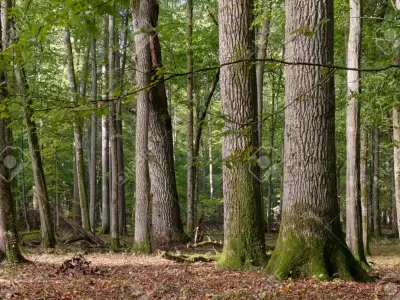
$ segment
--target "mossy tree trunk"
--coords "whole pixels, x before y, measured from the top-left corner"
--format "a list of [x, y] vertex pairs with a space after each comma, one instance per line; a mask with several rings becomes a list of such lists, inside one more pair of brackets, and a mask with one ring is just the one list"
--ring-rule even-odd
[[[300, 65], [285, 66], [286, 76], [286, 99], [284, 139], [284, 171], [282, 221], [276, 248], [265, 270], [279, 279], [290, 277], [313, 277], [322, 280], [337, 276], [344, 279], [367, 281], [368, 276], [346, 245], [343, 232], [340, 226], [340, 214], [337, 195], [335, 138], [335, 106], [333, 72], [325, 68]], [[285, 5], [286, 15], [286, 60], [294, 62], [307, 62], [328, 65], [333, 63], [333, 0], [321, 0], [299, 1], [287, 0]], [[316, 29], [311, 37], [295, 30], [312, 27]]]
[[[222, 153], [223, 159], [223, 186], [224, 208], [224, 249], [218, 264], [222, 267], [237, 269], [253, 265], [262, 265], [265, 261], [265, 245], [262, 222], [262, 212], [260, 192], [259, 169], [256, 164], [258, 147], [257, 114], [256, 77], [255, 66], [252, 62], [244, 61], [245, 62], [222, 66], [220, 78], [222, 110], [225, 122]], [[255, 33], [251, 28], [253, 20], [253, 1], [249, 0], [220, 0], [219, 5], [219, 33], [220, 63], [225, 64], [233, 61], [251, 59], [255, 57]]]

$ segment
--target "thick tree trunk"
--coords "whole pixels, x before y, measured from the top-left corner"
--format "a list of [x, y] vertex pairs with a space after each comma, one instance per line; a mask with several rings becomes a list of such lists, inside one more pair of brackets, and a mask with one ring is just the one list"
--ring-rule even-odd
[[115, 91], [116, 85], [116, 62], [115, 47], [116, 43], [115, 20], [115, 16], [109, 15], [109, 84], [110, 110], [109, 132], [110, 148], [110, 164], [111, 196], [110, 211], [111, 215], [110, 230], [111, 237], [110, 242], [112, 251], [119, 248], [119, 229], [118, 206], [118, 170], [117, 149], [116, 106], [116, 101], [114, 99], [116, 95]]
[[374, 237], [381, 237], [381, 223], [380, 210], [379, 187], [379, 155], [380, 131], [376, 125], [373, 129], [373, 145], [372, 154], [373, 158], [372, 163], [372, 213], [374, 228], [373, 226]]
[[361, 129], [360, 146], [360, 192], [361, 202], [362, 224], [362, 237], [364, 249], [366, 255], [370, 255], [369, 242], [369, 237], [368, 214], [368, 194], [367, 159], [367, 131], [363, 128]]
[[[257, 123], [257, 102], [255, 65], [247, 62], [222, 67], [220, 84], [221, 90], [222, 111], [225, 121], [222, 152], [223, 160], [224, 229], [224, 249], [219, 262], [219, 266], [235, 269], [241, 268], [247, 265], [262, 265], [265, 260], [265, 247], [263, 231], [260, 186], [259, 182], [256, 178], [259, 173], [258, 165], [254, 166], [249, 160], [256, 156], [258, 146]], [[227, 0], [220, 0], [219, 5], [219, 29], [220, 63], [224, 64], [236, 60], [254, 58], [255, 42], [255, 36], [254, 31], [250, 30], [253, 20], [252, 10], [254, 1], [248, 0], [238, 0], [234, 2]]]
[[[73, 122], [74, 132], [75, 153], [76, 161], [78, 188], [81, 209], [82, 225], [85, 230], [90, 230], [90, 226], [88, 206], [86, 191], [85, 187], [84, 162], [83, 158], [82, 137], [82, 130], [80, 122], [80, 118], [77, 116], [73, 116], [74, 120]], [[78, 104], [77, 97], [77, 89], [74, 66], [73, 56], [69, 29], [65, 29], [64, 38], [65, 48], [67, 59], [68, 79], [69, 85], [71, 102], [74, 104]]]
[[[285, 67], [286, 93], [284, 156], [284, 171], [282, 221], [276, 248], [265, 270], [279, 279], [290, 277], [314, 277], [321, 280], [332, 278], [334, 275], [346, 279], [365, 280], [369, 279], [368, 275], [354, 257], [345, 244], [344, 235], [340, 226], [339, 209], [337, 196], [335, 138], [335, 106], [333, 73], [329, 70], [324, 72], [322, 67], [293, 65]], [[286, 1], [286, 59], [292, 62], [307, 62], [328, 65], [333, 63], [333, 0], [311, 0], [307, 2]], [[307, 28], [318, 24], [312, 36], [305, 36], [300, 32], [292, 33], [300, 28]]]
[[[102, 221], [102, 233], [107, 235], [110, 231], [110, 206], [109, 183], [109, 119], [107, 114], [103, 114], [101, 121], [102, 141], [102, 155], [101, 159], [102, 163], [101, 177], [102, 191], [102, 213], [101, 217]], [[108, 42], [109, 37], [108, 28], [109, 23], [108, 20], [108, 16], [104, 17], [103, 32], [103, 49], [102, 82], [102, 98], [105, 102], [101, 105], [108, 107], [107, 101], [109, 96], [108, 91]]]
[[[360, 93], [360, 71], [347, 70], [348, 101], [346, 125], [346, 136], [347, 140], [346, 149], [347, 150], [346, 157], [346, 240], [347, 244], [355, 256], [362, 262], [367, 263], [364, 252], [362, 230], [362, 219], [360, 189], [360, 114], [359, 105], [357, 97]], [[361, 51], [361, 38], [362, 22], [361, 18], [362, 2], [359, 0], [350, 0], [350, 27], [347, 51], [347, 67], [356, 69], [360, 67]]]
[[136, 110], [136, 189], [135, 215], [134, 252], [140, 252], [147, 253], [151, 252], [149, 224], [149, 188], [150, 184], [148, 170], [148, 152], [149, 118], [149, 93], [146, 87], [150, 86], [151, 80], [150, 76], [151, 68], [150, 35], [145, 29], [150, 24], [154, 1], [135, 1], [132, 8], [133, 16], [134, 42], [135, 42], [137, 68], [136, 75], [136, 81], [139, 89], [141, 89], [137, 97]]
[[149, 120], [149, 164], [152, 200], [152, 246], [155, 249], [165, 246], [169, 246], [177, 242], [181, 242], [185, 237], [181, 220], [179, 202], [176, 185], [173, 151], [172, 129], [171, 120], [168, 110], [167, 97], [164, 83], [162, 77], [156, 75], [157, 71], [162, 67], [161, 52], [161, 46], [155, 29], [157, 25], [158, 15], [158, 4], [153, 0], [149, 4], [151, 7], [150, 16], [151, 24], [150, 41], [150, 46], [152, 69], [151, 76], [154, 78], [152, 82], [153, 86], [150, 91]]
[[89, 206], [89, 210], [90, 224], [91, 230], [95, 235], [96, 229], [96, 220], [95, 216], [96, 198], [96, 151], [97, 129], [97, 120], [95, 111], [97, 106], [97, 58], [96, 60], [97, 53], [96, 40], [94, 37], [91, 42], [91, 60], [92, 68], [91, 72], [92, 78], [91, 85], [92, 83], [92, 108], [93, 110], [91, 118], [90, 145], [90, 154], [89, 177], [89, 187], [90, 193]]
[[150, 86], [151, 81], [150, 77], [151, 67], [150, 40], [150, 34], [145, 29], [151, 21], [154, 1], [134, 1], [132, 9], [134, 37], [136, 56], [137, 69], [136, 74], [136, 81], [139, 89], [141, 89], [136, 101], [136, 192], [135, 215], [135, 229], [134, 252], [140, 252], [147, 253], [151, 252], [149, 224], [149, 188], [150, 184], [149, 180], [148, 155], [149, 117], [149, 93], [146, 87]]
[[193, 135], [194, 133], [193, 126], [194, 128], [194, 115], [193, 110], [194, 106], [193, 97], [193, 73], [192, 75], [193, 67], [192, 40], [193, 24], [193, 0], [187, 0], [186, 42], [187, 52], [187, 70], [188, 74], [187, 79], [187, 105], [188, 109], [187, 116], [187, 233], [190, 237], [194, 235], [195, 219], [195, 182], [194, 153]]

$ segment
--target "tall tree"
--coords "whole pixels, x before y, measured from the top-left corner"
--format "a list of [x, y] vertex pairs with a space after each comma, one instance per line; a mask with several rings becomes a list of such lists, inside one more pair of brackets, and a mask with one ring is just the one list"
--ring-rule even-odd
[[187, 0], [186, 30], [187, 64], [187, 70], [188, 74], [187, 79], [187, 104], [188, 108], [187, 117], [187, 233], [190, 237], [194, 234], [195, 220], [195, 173], [193, 156], [194, 148], [193, 140], [194, 128], [194, 115], [193, 110], [194, 106], [193, 97], [193, 62], [192, 43], [193, 21], [193, 0]]
[[[122, 102], [120, 98], [116, 102], [116, 106], [117, 147], [118, 173], [118, 207], [119, 227], [120, 235], [123, 236], [127, 235], [126, 213], [125, 204], [125, 184], [124, 161], [123, 133], [122, 106]], [[120, 94], [123, 94], [124, 90], [124, 79], [126, 66], [127, 54], [129, 30], [128, 22], [129, 20], [129, 9], [126, 9], [122, 18], [122, 27], [123, 31], [122, 46], [121, 44], [122, 51], [120, 59], [119, 76]]]
[[[286, 76], [285, 101], [284, 166], [282, 221], [276, 247], [266, 269], [267, 273], [272, 274], [280, 280], [289, 277], [315, 277], [321, 280], [331, 278], [335, 274], [341, 278], [360, 280], [367, 280], [368, 276], [346, 245], [343, 232], [340, 225], [336, 178], [335, 121], [334, 81], [332, 72], [321, 67], [300, 65], [295, 63], [317, 63], [327, 65], [333, 63], [333, 0], [287, 0], [285, 4], [286, 20], [285, 36], [286, 45], [285, 58], [295, 64], [285, 67]], [[298, 28], [313, 28], [313, 35], [307, 35]]]
[[[394, 153], [394, 163], [395, 185], [395, 198], [397, 217], [397, 227], [399, 236], [400, 238], [400, 106], [398, 103], [398, 97], [397, 95], [396, 102], [393, 108], [393, 131]], [[396, 10], [400, 12], [400, 0], [396, 0], [395, 5]], [[397, 64], [400, 64], [400, 57], [397, 57], [396, 60]]]
[[[77, 116], [73, 116], [74, 137], [76, 165], [79, 197], [81, 209], [82, 225], [85, 230], [90, 230], [90, 225], [89, 216], [88, 205], [85, 186], [84, 171], [83, 151], [82, 144], [82, 130], [80, 122], [80, 118]], [[67, 60], [68, 79], [70, 92], [71, 101], [75, 106], [78, 102], [77, 96], [78, 94], [75, 73], [74, 62], [70, 34], [68, 27], [64, 33], [64, 39], [65, 49]]]
[[161, 47], [158, 35], [156, 31], [159, 8], [155, 0], [151, 0], [149, 4], [151, 8], [147, 17], [150, 21], [147, 25], [146, 29], [150, 31], [151, 75], [152, 77], [149, 101], [149, 169], [151, 186], [152, 202], [152, 227], [151, 238], [154, 249], [161, 247], [170, 245], [176, 242], [181, 242], [185, 237], [180, 215], [180, 209], [176, 183], [174, 162], [173, 155], [173, 146], [171, 118], [168, 111], [168, 105], [166, 91], [164, 83], [164, 77], [158, 73], [162, 67]]
[[[102, 165], [101, 172], [102, 200], [102, 213], [101, 217], [102, 223], [102, 233], [105, 234], [109, 233], [110, 229], [110, 206], [109, 183], [109, 119], [107, 114], [103, 114], [101, 121], [101, 139], [102, 147], [101, 157]], [[103, 107], [108, 107], [108, 76], [108, 59], [109, 27], [108, 16], [105, 16], [103, 23], [103, 42], [102, 49], [103, 47], [102, 68], [102, 91]]]
[[[360, 71], [348, 70], [347, 75], [348, 99], [346, 126], [346, 135], [347, 139], [346, 148], [347, 152], [346, 159], [346, 232], [346, 240], [347, 244], [355, 256], [362, 262], [367, 263], [365, 256], [363, 244], [362, 225], [361, 199], [360, 190], [360, 111], [357, 97], [360, 93]], [[350, 25], [347, 49], [347, 64], [348, 68], [359, 69], [361, 58], [362, 10], [362, 0], [350, 0]]]
[[[257, 116], [256, 75], [254, 63], [245, 61], [254, 58], [255, 46], [255, 34], [251, 27], [253, 20], [252, 8], [254, 4], [252, 0], [237, 0], [233, 2], [229, 0], [220, 0], [219, 5], [219, 35], [220, 61], [222, 65], [227, 64], [221, 68], [221, 97], [222, 111], [225, 122], [222, 153], [223, 159], [224, 234], [224, 248], [219, 262], [220, 266], [236, 269], [248, 264], [255, 265], [261, 265], [265, 260], [265, 247], [262, 222], [262, 213], [259, 183], [253, 174], [257, 174], [257, 165], [249, 167], [249, 159], [256, 153], [258, 143], [257, 128]], [[244, 62], [230, 65], [228, 63], [237, 60], [245, 60]]]
[[[23, 109], [23, 116], [28, 139], [28, 143], [36, 194], [39, 204], [39, 211], [41, 227], [42, 248], [54, 248], [56, 243], [54, 226], [53, 225], [53, 220], [51, 216], [50, 205], [41, 155], [40, 146], [36, 123], [34, 120], [32, 105], [32, 100], [29, 94], [29, 86], [26, 77], [24, 68], [22, 67], [23, 61], [16, 61], [13, 69], [14, 69], [15, 80], [19, 91], [20, 96], [24, 104]], [[9, 29], [13, 36], [12, 42], [17, 43], [17, 39], [15, 25], [12, 21], [7, 19], [6, 23], [3, 25], [8, 25]], [[9, 8], [10, 3], [7, 1], [3, 1], [2, 13], [6, 12]]]
[[150, 197], [149, 192], [148, 155], [149, 116], [149, 103], [150, 101], [148, 87], [150, 86], [151, 80], [150, 75], [151, 69], [150, 34], [148, 30], [145, 30], [151, 23], [154, 1], [132, 1], [132, 12], [133, 20], [134, 40], [136, 52], [136, 81], [140, 91], [137, 97], [136, 106], [136, 166], [136, 187], [135, 218], [134, 251], [148, 253], [151, 251], [148, 210]]
[[92, 74], [91, 84], [92, 92], [91, 90], [92, 108], [93, 110], [91, 118], [90, 143], [89, 185], [90, 196], [89, 203], [89, 212], [91, 232], [95, 233], [96, 229], [95, 206], [96, 208], [96, 152], [97, 130], [97, 120], [95, 111], [97, 104], [97, 52], [97, 47], [96, 38], [91, 39], [91, 76]]
[[[266, 57], [268, 40], [270, 30], [269, 11], [267, 7], [266, 1], [262, 1], [261, 4], [262, 5], [260, 17], [262, 18], [261, 26], [258, 30], [257, 39], [257, 49], [256, 58], [260, 60], [256, 66], [256, 83], [257, 91], [256, 89], [257, 99], [257, 109], [258, 113], [257, 120], [257, 124], [258, 140], [259, 150], [258, 154], [261, 158], [264, 155], [262, 151], [262, 137], [263, 113], [264, 109], [263, 105], [264, 99], [264, 76], [265, 62], [263, 61]], [[271, 215], [272, 210], [271, 207], [271, 203], [268, 203], [267, 224], [266, 232], [269, 232], [271, 227]], [[263, 193], [262, 182], [260, 182], [260, 186], [261, 200], [263, 197]], [[262, 207], [264, 210], [264, 204], [262, 200]]]
[[111, 214], [110, 232], [111, 236], [111, 249], [116, 250], [119, 246], [119, 229], [118, 206], [118, 171], [117, 148], [116, 107], [115, 95], [116, 81], [116, 57], [115, 53], [116, 39], [115, 17], [111, 14], [109, 17], [109, 85], [110, 109], [109, 128], [110, 160], [111, 200], [110, 210]]
[[[12, 156], [11, 149], [11, 130], [9, 126], [10, 120], [3, 117], [0, 120], [0, 182], [0, 261], [5, 260], [9, 262], [21, 262], [25, 260], [21, 253], [17, 231], [15, 209], [12, 192], [12, 186], [10, 170], [10, 159], [16, 159]], [[0, 103], [3, 104], [4, 99], [8, 97], [6, 79], [4, 66], [2, 66], [0, 70]], [[8, 22], [2, 18], [0, 22], [0, 36], [3, 37], [3, 33], [8, 31]], [[5, 0], [1, 1], [0, 11], [2, 16], [7, 12], [7, 6], [9, 3]], [[6, 39], [2, 38], [0, 42], [0, 55], [6, 49]]]

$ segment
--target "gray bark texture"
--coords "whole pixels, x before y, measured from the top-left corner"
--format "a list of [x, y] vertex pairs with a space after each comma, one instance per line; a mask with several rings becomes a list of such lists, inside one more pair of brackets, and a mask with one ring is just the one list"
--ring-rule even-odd
[[[220, 266], [233, 269], [243, 268], [247, 265], [262, 265], [265, 261], [265, 247], [263, 231], [260, 183], [257, 179], [259, 172], [258, 165], [254, 166], [249, 160], [257, 157], [258, 144], [257, 125], [257, 114], [256, 75], [254, 64], [246, 62], [221, 67], [220, 81], [222, 113], [225, 120], [222, 151], [223, 165], [224, 230], [224, 248], [219, 262]], [[253, 0], [240, 0], [236, 1], [222, 0], [219, 4], [219, 31], [220, 63], [224, 64], [235, 60], [255, 58], [255, 34], [251, 27], [253, 20]]]
[[[360, 93], [360, 71], [347, 70], [347, 77], [348, 99], [346, 125], [346, 137], [347, 141], [346, 146], [346, 240], [347, 244], [355, 256], [362, 262], [367, 263], [365, 256], [363, 244], [362, 227], [361, 197], [360, 182], [360, 114], [359, 103], [357, 97]], [[347, 67], [358, 69], [360, 66], [361, 57], [362, 5], [362, 0], [350, 0], [350, 26], [347, 50]]]
[[[331, 279], [334, 275], [342, 278], [364, 281], [370, 279], [346, 245], [344, 235], [340, 226], [340, 214], [337, 195], [335, 138], [335, 113], [334, 80], [332, 71], [320, 67], [296, 65], [285, 66], [285, 93], [284, 168], [282, 219], [277, 245], [265, 271], [279, 279], [301, 277], [314, 277], [320, 280]], [[333, 63], [333, 0], [313, 0], [309, 1], [287, 0], [285, 4], [286, 19], [285, 40], [285, 59], [292, 62], [307, 62], [328, 65]], [[312, 36], [307, 36], [295, 30], [310, 27], [315, 28]]]
[[150, 74], [151, 70], [150, 35], [146, 27], [150, 25], [154, 2], [141, 0], [142, 1], [134, 1], [132, 9], [133, 17], [134, 40], [136, 52], [136, 81], [139, 89], [142, 89], [137, 96], [136, 107], [136, 184], [135, 223], [134, 244], [133, 251], [138, 252], [148, 253], [151, 251], [150, 238], [149, 205], [150, 198], [149, 191], [148, 154], [149, 116], [149, 91], [145, 88], [150, 86], [151, 80]]
[[150, 74], [153, 78], [149, 95], [149, 169], [151, 186], [152, 204], [152, 215], [151, 240], [153, 249], [172, 246], [175, 243], [179, 243], [186, 239], [181, 220], [179, 202], [176, 184], [175, 171], [173, 155], [173, 146], [171, 118], [168, 111], [167, 97], [164, 82], [163, 76], [156, 76], [158, 70], [162, 67], [161, 50], [159, 38], [155, 29], [157, 25], [158, 17], [158, 4], [153, 0], [148, 4], [152, 7], [149, 18], [151, 22], [148, 24], [150, 33], [150, 48], [152, 69]]

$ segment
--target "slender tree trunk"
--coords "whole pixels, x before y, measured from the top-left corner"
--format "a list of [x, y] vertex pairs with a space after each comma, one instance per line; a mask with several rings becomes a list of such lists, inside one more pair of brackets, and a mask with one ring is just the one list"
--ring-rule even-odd
[[89, 210], [90, 224], [91, 230], [95, 235], [96, 229], [96, 220], [95, 216], [96, 198], [96, 148], [97, 126], [97, 120], [95, 111], [97, 106], [97, 61], [96, 57], [97, 53], [96, 40], [94, 37], [91, 41], [91, 59], [92, 71], [91, 69], [92, 80], [91, 84], [92, 92], [91, 99], [92, 97], [92, 108], [93, 110], [91, 118], [90, 145], [90, 154], [89, 177], [89, 185], [90, 193], [89, 206]]
[[195, 172], [193, 156], [194, 148], [193, 139], [194, 129], [193, 131], [194, 123], [194, 115], [193, 110], [194, 106], [193, 97], [193, 62], [192, 43], [193, 21], [193, 0], [187, 0], [187, 6], [186, 43], [187, 51], [187, 70], [188, 74], [187, 79], [187, 104], [188, 108], [187, 117], [187, 234], [193, 237], [195, 224], [195, 197], [194, 193], [195, 179]]
[[[346, 160], [346, 240], [347, 244], [355, 256], [362, 262], [367, 264], [363, 246], [362, 223], [361, 201], [360, 190], [360, 114], [359, 105], [357, 97], [360, 93], [360, 71], [347, 70], [348, 101], [346, 127], [346, 132], [347, 142], [346, 149], [347, 151]], [[361, 53], [362, 9], [362, 0], [350, 0], [350, 27], [347, 51], [347, 67], [358, 69], [360, 66]]]
[[372, 154], [373, 152], [372, 171], [372, 212], [374, 227], [374, 236], [379, 238], [381, 235], [380, 205], [379, 192], [379, 156], [380, 130], [376, 125], [373, 130], [373, 147]]
[[[24, 165], [21, 171], [22, 179], [22, 184], [21, 182], [22, 188], [22, 202], [23, 208], [24, 220], [26, 225], [26, 229], [29, 233], [30, 229], [30, 225], [28, 219], [28, 206], [26, 198], [25, 176], [25, 165]], [[24, 151], [24, 136], [22, 132], [21, 133], [21, 150]], [[23, 153], [21, 153], [22, 157], [21, 158], [23, 162], [24, 157]]]
[[[118, 99], [116, 104], [117, 124], [117, 147], [118, 173], [118, 204], [119, 230], [121, 236], [125, 236], [128, 234], [127, 229], [126, 219], [125, 198], [125, 184], [124, 163], [123, 132], [122, 109], [122, 103], [121, 99]], [[126, 61], [126, 53], [128, 45], [129, 25], [128, 27], [129, 10], [127, 9], [124, 13], [122, 25], [123, 31], [123, 36], [122, 53], [120, 61], [119, 76], [120, 94], [123, 94], [124, 90], [124, 81]]]
[[[280, 279], [291, 277], [314, 277], [322, 280], [331, 278], [335, 275], [340, 278], [360, 280], [369, 280], [368, 275], [354, 257], [345, 244], [345, 239], [340, 224], [337, 194], [335, 136], [335, 102], [333, 72], [328, 69], [325, 73], [321, 67], [298, 65], [285, 66], [286, 94], [285, 105], [284, 170], [282, 220], [276, 248], [267, 266], [266, 272]], [[285, 52], [286, 60], [293, 62], [310, 62], [328, 65], [333, 63], [333, 24], [334, 20], [333, 9], [333, 0], [311, 0], [306, 3], [295, 1], [286, 1], [285, 7], [286, 17], [286, 47]], [[299, 32], [293, 33], [300, 28], [307, 28], [319, 24], [312, 36], [306, 36]]]
[[82, 225], [82, 221], [80, 203], [79, 193], [78, 180], [77, 170], [76, 163], [75, 147], [74, 145], [73, 166], [73, 215], [73, 219], [74, 223], [81, 226]]
[[[74, 132], [75, 154], [77, 171], [78, 189], [81, 209], [82, 225], [85, 230], [90, 230], [89, 214], [88, 209], [87, 194], [86, 196], [85, 182], [83, 154], [82, 143], [82, 130], [80, 122], [80, 118], [77, 116], [73, 116], [74, 120], [73, 122]], [[69, 29], [66, 29], [64, 34], [65, 52], [66, 50], [67, 60], [68, 78], [69, 84], [71, 101], [74, 105], [78, 103], [77, 98], [77, 89], [74, 66], [72, 49]], [[81, 94], [85, 88], [82, 87]]]
[[367, 159], [367, 132], [365, 129], [361, 129], [360, 146], [360, 190], [361, 202], [362, 224], [362, 237], [364, 249], [366, 255], [370, 255], [369, 243], [369, 239], [368, 212], [368, 194]]
[[212, 130], [211, 117], [208, 117], [208, 123], [207, 121], [208, 127], [208, 146], [209, 174], [209, 191], [210, 199], [213, 200], [214, 198], [214, 192], [213, 173], [213, 164], [212, 145]]
[[[393, 109], [393, 131], [394, 153], [394, 163], [395, 185], [395, 201], [396, 205], [397, 223], [397, 230], [400, 238], [400, 105], [396, 104]], [[396, 0], [395, 4], [397, 11], [400, 11], [400, 0]], [[400, 59], [398, 56], [396, 62], [400, 64]]]
[[119, 229], [118, 206], [118, 171], [117, 148], [116, 107], [116, 101], [113, 100], [116, 95], [115, 91], [116, 85], [116, 57], [115, 52], [116, 40], [115, 17], [111, 15], [109, 17], [109, 85], [110, 107], [109, 136], [110, 142], [110, 160], [111, 200], [110, 210], [111, 214], [110, 232], [111, 236], [111, 249], [115, 250], [119, 248]]
[[[260, 157], [264, 157], [263, 149], [262, 136], [262, 129], [264, 121], [263, 118], [263, 103], [264, 97], [263, 93], [264, 83], [264, 74], [265, 62], [261, 61], [256, 66], [256, 79], [257, 109], [258, 113], [257, 120], [258, 145], [259, 147], [258, 154]], [[257, 37], [257, 49], [256, 58], [262, 60], [266, 58], [266, 54], [269, 34], [270, 29], [268, 15], [269, 9], [263, 7], [261, 15], [263, 19]], [[264, 212], [263, 189], [263, 184], [262, 179], [260, 182], [261, 207], [263, 212], [262, 215], [264, 220]], [[271, 226], [271, 213], [270, 206], [268, 206], [267, 221], [267, 232], [270, 232]], [[266, 5], [265, 1], [261, 4]], [[259, 178], [261, 179], [261, 173]]]
[[[107, 114], [103, 114], [101, 121], [102, 141], [102, 159], [101, 157], [102, 165], [101, 177], [102, 191], [102, 233], [107, 235], [110, 231], [110, 206], [109, 183], [109, 119]], [[102, 98], [104, 101], [102, 105], [108, 107], [107, 101], [109, 96], [108, 89], [108, 51], [109, 27], [108, 16], [104, 17], [103, 32], [103, 54], [102, 77]]]
[[150, 86], [151, 81], [150, 74], [151, 70], [150, 33], [143, 29], [150, 24], [153, 7], [152, 6], [154, 2], [141, 0], [134, 2], [132, 7], [133, 17], [134, 40], [135, 44], [137, 65], [136, 80], [139, 89], [141, 89], [137, 97], [136, 110], [136, 189], [135, 216], [134, 251], [139, 252], [147, 253], [151, 252], [148, 211], [150, 197], [149, 196], [149, 188], [150, 184], [148, 170], [148, 146], [149, 124], [149, 91], [145, 88]]
[[27, 131], [29, 149], [35, 186], [36, 195], [39, 202], [39, 211], [41, 223], [42, 244], [44, 248], [54, 248], [56, 243], [53, 221], [51, 215], [50, 206], [45, 178], [41, 156], [39, 141], [36, 124], [32, 119], [33, 115], [33, 112], [31, 108], [32, 102], [29, 97], [25, 98], [28, 89], [26, 80], [22, 70], [17, 66], [14, 68], [16, 81], [18, 85], [20, 93], [24, 99], [25, 104], [23, 109], [25, 126]]
[[[223, 160], [224, 229], [224, 248], [219, 261], [220, 266], [234, 269], [241, 268], [247, 264], [254, 265], [262, 265], [265, 261], [265, 245], [263, 232], [260, 184], [256, 177], [260, 174], [258, 165], [254, 166], [247, 161], [252, 157], [257, 156], [258, 147], [256, 77], [255, 66], [248, 62], [221, 67], [221, 99], [222, 111], [225, 121], [222, 152]], [[254, 58], [255, 42], [255, 36], [254, 31], [250, 29], [253, 21], [252, 9], [254, 3], [250, 0], [237, 0], [234, 4], [228, 0], [220, 0], [219, 5], [219, 31], [220, 63], [224, 64], [234, 60]]]

